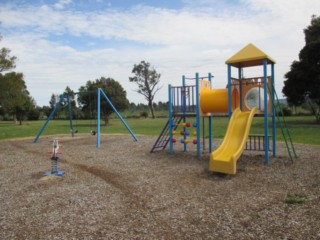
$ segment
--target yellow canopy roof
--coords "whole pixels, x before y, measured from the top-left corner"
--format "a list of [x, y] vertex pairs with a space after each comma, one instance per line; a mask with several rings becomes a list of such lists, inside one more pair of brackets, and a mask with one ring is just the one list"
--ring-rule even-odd
[[252, 44], [250, 43], [245, 47], [235, 54], [230, 58], [226, 61], [226, 64], [230, 64], [235, 67], [239, 68], [240, 67], [247, 67], [263, 65], [263, 59], [267, 59], [268, 63], [268, 64], [275, 63], [275, 61], [265, 53]]

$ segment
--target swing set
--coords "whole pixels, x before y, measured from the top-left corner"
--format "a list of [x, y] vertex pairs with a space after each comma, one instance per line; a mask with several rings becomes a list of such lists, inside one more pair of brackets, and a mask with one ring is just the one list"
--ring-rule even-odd
[[[94, 130], [92, 129], [91, 120], [90, 118], [90, 129], [91, 127], [90, 134], [92, 135], [96, 135], [96, 147], [99, 148], [101, 144], [100, 143], [100, 135], [101, 131], [100, 127], [101, 117], [101, 98], [104, 98], [106, 101], [110, 106], [126, 128], [134, 139], [136, 141], [138, 141], [138, 139], [124, 120], [113, 104], [110, 100], [105, 92], [100, 88], [98, 88], [97, 91], [97, 108], [96, 125], [96, 129]], [[62, 95], [61, 93], [59, 100], [50, 114], [46, 121], [41, 128], [32, 143], [36, 143], [44, 130], [52, 118], [63, 101], [66, 100], [69, 119], [70, 132], [72, 137], [74, 137], [74, 134], [78, 131], [76, 130], [75, 132], [72, 119], [72, 113], [70, 101], [70, 97], [67, 93], [63, 93]], [[91, 102], [90, 104], [90, 112], [91, 110]]]

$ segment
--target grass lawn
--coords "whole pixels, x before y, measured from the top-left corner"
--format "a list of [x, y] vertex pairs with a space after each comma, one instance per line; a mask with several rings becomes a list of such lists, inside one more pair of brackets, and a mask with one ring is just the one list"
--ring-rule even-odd
[[[288, 126], [294, 143], [300, 143], [320, 145], [320, 125], [315, 123], [314, 117], [298, 117], [287, 117], [286, 120]], [[25, 121], [22, 125], [18, 125], [12, 122], [0, 122], [0, 139], [7, 139], [27, 137], [35, 137], [44, 123], [46, 121]], [[136, 135], [140, 135], [158, 136], [167, 121], [167, 118], [145, 119], [131, 119], [124, 119], [128, 125]], [[65, 120], [51, 120], [41, 135], [67, 134], [70, 132], [69, 121]], [[228, 118], [222, 117], [215, 117], [213, 120], [213, 124], [214, 138], [223, 138], [228, 124]], [[93, 120], [74, 120], [73, 122], [74, 128], [78, 133], [90, 135], [90, 130], [95, 130], [95, 126], [96, 122]], [[110, 119], [110, 126], [101, 126], [101, 133], [128, 133], [128, 131], [119, 119]], [[256, 117], [253, 122], [251, 130], [251, 133], [263, 133], [263, 117]], [[281, 141], [283, 140], [279, 127], [277, 130], [277, 139]], [[205, 137], [209, 135], [207, 133], [208, 129], [207, 120], [206, 121]], [[187, 119], [192, 123], [195, 119]], [[179, 132], [182, 128], [178, 128]]]

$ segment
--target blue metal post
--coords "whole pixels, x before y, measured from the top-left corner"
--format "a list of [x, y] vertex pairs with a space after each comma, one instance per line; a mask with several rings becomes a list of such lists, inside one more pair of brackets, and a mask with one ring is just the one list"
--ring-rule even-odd
[[101, 104], [101, 100], [100, 91], [102, 89], [98, 88], [97, 93], [97, 124], [96, 128], [97, 132], [96, 145], [97, 148], [99, 148], [101, 144], [100, 139], [100, 133], [101, 135], [100, 127], [101, 111], [100, 113], [101, 106], [100, 108]]
[[74, 131], [72, 121], [72, 112], [71, 107], [70, 98], [68, 94], [66, 94], [67, 98], [68, 110], [69, 116], [70, 126], [71, 136], [74, 137]]
[[65, 94], [64, 92], [61, 96], [60, 94], [60, 98], [58, 102], [58, 104], [57, 102], [53, 111], [52, 111], [44, 124], [41, 128], [33, 142], [34, 143], [36, 143], [43, 131], [51, 119], [54, 115], [56, 111], [60, 105], [63, 100], [65, 96]]
[[172, 135], [173, 128], [172, 123], [173, 125], [172, 116], [172, 89], [170, 83], [168, 86], [168, 96], [169, 100], [168, 104], [169, 104], [168, 108], [168, 112], [169, 120], [168, 118], [169, 130], [169, 142], [170, 150], [170, 154], [173, 154], [173, 141], [172, 143], [173, 133]]
[[[212, 119], [213, 121], [212, 113], [210, 113], [209, 120], [209, 152], [212, 152], [213, 145], [212, 140], [213, 136]], [[210, 90], [212, 87], [212, 83], [213, 75], [212, 77], [211, 73], [208, 74], [208, 79], [210, 83]]]
[[231, 90], [231, 66], [232, 65], [228, 64], [228, 114], [229, 118], [231, 118], [232, 112], [232, 101], [231, 103], [232, 99], [231, 101], [232, 97], [231, 99], [232, 95]]
[[264, 163], [267, 164], [269, 163], [269, 153], [268, 148], [269, 150], [268, 131], [268, 88], [267, 69], [267, 59], [264, 59], [263, 62], [264, 81], [264, 131], [265, 139], [264, 143], [265, 155], [265, 159]]
[[112, 103], [103, 90], [99, 88], [100, 90], [100, 91], [106, 100], [107, 102], [111, 107], [116, 114], [123, 124], [127, 129], [130, 133], [136, 142], [137, 140], [138, 142], [138, 139], [126, 123], [122, 117]]
[[242, 102], [243, 96], [242, 79], [242, 74], [243, 68], [241, 67], [239, 67], [238, 72], [239, 83], [239, 87], [240, 103], [240, 109], [243, 110], [243, 106]]
[[197, 136], [197, 157], [200, 158], [201, 154], [201, 146], [200, 142], [201, 138], [200, 131], [201, 130], [200, 125], [200, 95], [199, 78], [199, 73], [196, 73], [196, 116], [197, 132], [196, 130]]
[[[274, 104], [273, 104], [272, 105], [272, 130], [273, 148], [273, 157], [276, 157], [276, 110]], [[275, 76], [274, 65], [272, 62], [271, 68], [272, 86], [271, 97], [272, 103], [276, 102], [275, 101], [275, 87], [274, 89], [275, 83]]]
[[[182, 104], [183, 121], [183, 123], [186, 123], [187, 120], [186, 115], [186, 80], [184, 75], [182, 78], [182, 85], [183, 85], [181, 94], [182, 100], [181, 104]], [[187, 138], [187, 135], [185, 134], [183, 135], [184, 145], [184, 152], [187, 152], [188, 148], [187, 144], [185, 142]], [[184, 133], [186, 133], [188, 128], [184, 127], [183, 128]]]

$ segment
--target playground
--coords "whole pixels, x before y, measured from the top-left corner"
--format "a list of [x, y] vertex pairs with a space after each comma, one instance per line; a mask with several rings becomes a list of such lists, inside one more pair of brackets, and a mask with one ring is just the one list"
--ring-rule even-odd
[[[304, 239], [319, 239], [320, 235], [319, 211], [320, 197], [319, 159], [320, 147], [296, 144], [296, 150], [300, 158], [291, 165], [284, 143], [278, 143], [278, 155], [276, 159], [270, 158], [270, 165], [264, 165], [264, 155], [246, 151], [237, 162], [237, 175], [227, 176], [208, 172], [209, 153], [204, 152], [200, 159], [196, 156], [196, 145], [190, 145], [189, 152], [184, 153], [182, 144], [176, 145], [177, 152], [172, 156], [168, 151], [150, 152], [150, 144], [157, 138], [139, 136], [139, 141], [135, 142], [127, 135], [101, 135], [101, 148], [96, 149], [94, 140], [87, 136], [78, 136], [74, 138], [59, 135], [61, 156], [59, 169], [65, 172], [63, 177], [44, 177], [43, 174], [50, 169], [50, 161], [51, 137], [44, 137], [35, 145], [30, 139], [9, 141], [2, 141], [0, 147], [1, 216], [0, 227], [0, 239], [7, 239], [205, 239]], [[214, 148], [220, 145], [220, 141], [214, 140]]]
[[[150, 136], [136, 136], [116, 109], [103, 90], [99, 88], [97, 92], [97, 124], [91, 136], [78, 134], [74, 132], [69, 96], [64, 93], [34, 139], [3, 141], [0, 146], [0, 156], [1, 210], [0, 239], [224, 239], [320, 239], [320, 210], [319, 146], [293, 144], [285, 119], [279, 112], [279, 101], [274, 88], [274, 60], [251, 43], [226, 61], [228, 68], [227, 88], [217, 89], [213, 87], [213, 77], [210, 72], [207, 76], [182, 77], [182, 86], [168, 86], [168, 118], [158, 137]], [[71, 135], [40, 136], [63, 100], [68, 103]], [[125, 134], [101, 134], [100, 107], [101, 100], [107, 101], [129, 133]], [[215, 117], [220, 113], [228, 113], [228, 126], [222, 139], [214, 138]], [[243, 77], [244, 68], [262, 66], [262, 74], [255, 77]], [[263, 126], [256, 132], [250, 132], [256, 115], [263, 119]], [[276, 134], [282, 134], [284, 142], [277, 141]], [[232, 74], [232, 67], [237, 69], [235, 78]]]

